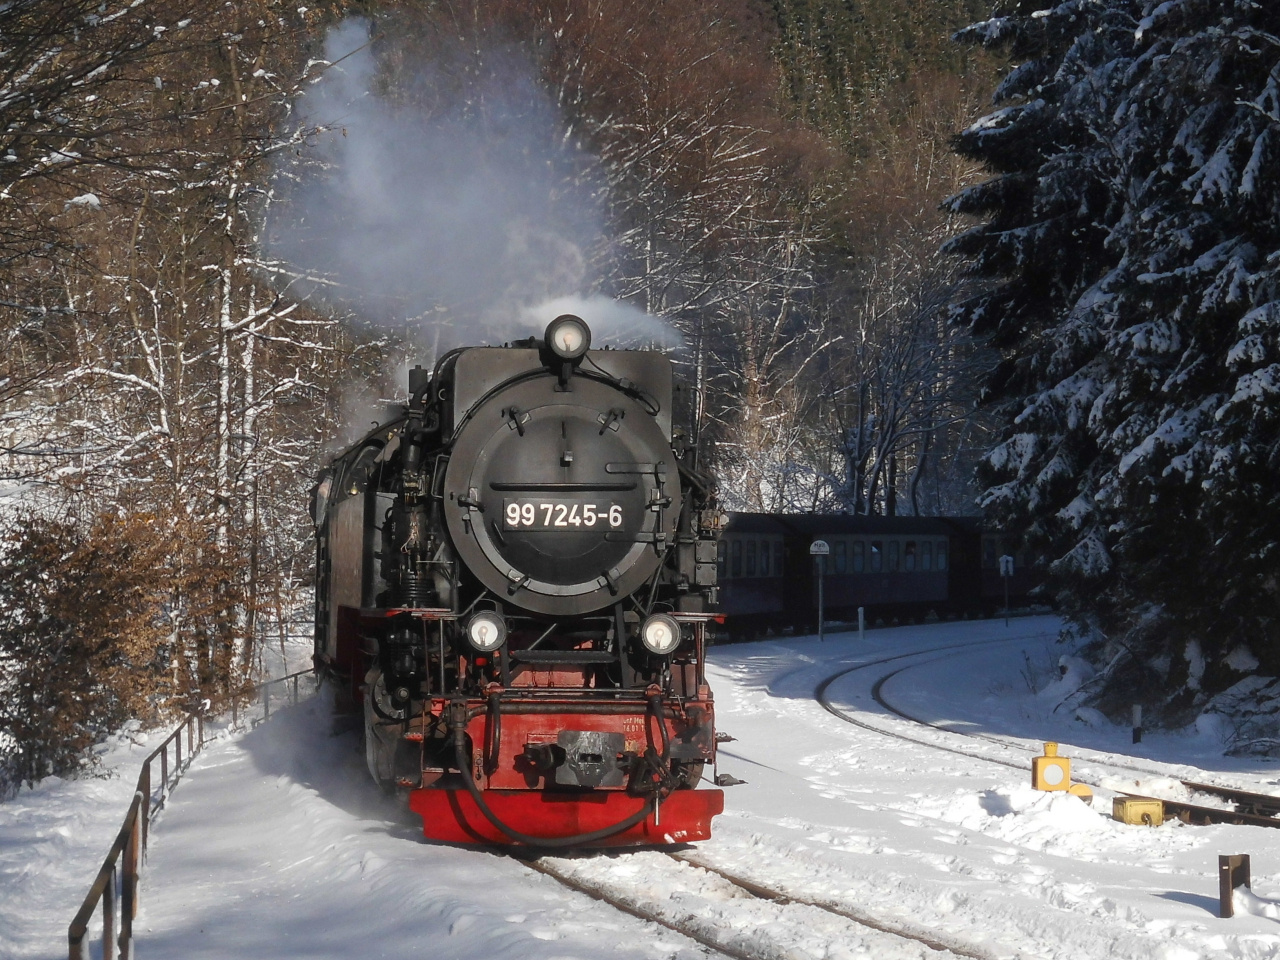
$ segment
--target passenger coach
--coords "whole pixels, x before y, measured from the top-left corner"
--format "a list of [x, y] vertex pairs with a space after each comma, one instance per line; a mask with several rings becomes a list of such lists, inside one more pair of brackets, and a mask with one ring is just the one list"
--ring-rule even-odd
[[[808, 551], [815, 540], [825, 540], [830, 548], [824, 568], [824, 607], [827, 620], [855, 621], [860, 607], [870, 619], [992, 615], [1003, 607], [1005, 583], [1000, 574], [998, 558], [1011, 549], [999, 534], [984, 529], [980, 517], [940, 518], [835, 515], [731, 513], [716, 550], [721, 605], [730, 639], [748, 639], [783, 630], [809, 631], [817, 628], [817, 564]], [[1008, 582], [1010, 602], [1027, 603], [1034, 582], [1024, 555], [1016, 553], [1014, 575]]]

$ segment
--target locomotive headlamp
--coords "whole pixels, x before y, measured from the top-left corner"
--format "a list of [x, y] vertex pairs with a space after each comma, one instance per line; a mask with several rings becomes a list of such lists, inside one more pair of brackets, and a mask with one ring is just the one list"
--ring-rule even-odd
[[548, 325], [545, 335], [545, 344], [554, 354], [564, 360], [577, 360], [586, 353], [590, 345], [590, 331], [585, 322], [578, 317], [570, 314], [565, 314], [556, 318]]
[[680, 626], [671, 616], [664, 614], [656, 614], [646, 619], [641, 626], [641, 640], [646, 649], [655, 655], [664, 656], [671, 654], [678, 646], [681, 639]]
[[480, 611], [473, 615], [467, 622], [465, 629], [467, 640], [473, 648], [482, 653], [490, 653], [498, 649], [505, 642], [507, 631], [505, 620], [499, 614], [489, 611]]

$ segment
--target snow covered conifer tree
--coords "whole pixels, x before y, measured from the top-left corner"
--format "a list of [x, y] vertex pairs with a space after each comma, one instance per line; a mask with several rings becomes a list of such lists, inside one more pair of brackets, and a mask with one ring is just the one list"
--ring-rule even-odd
[[996, 92], [997, 110], [959, 136], [961, 152], [987, 163], [997, 177], [952, 198], [952, 209], [986, 219], [950, 245], [993, 282], [956, 312], [1006, 352], [987, 395], [1008, 408], [1006, 435], [986, 461], [984, 506], [1045, 551], [1056, 592], [1069, 616], [1115, 641], [1111, 689], [1140, 688], [1172, 718], [1241, 677], [1236, 668], [1256, 658], [1268, 674], [1280, 669], [1280, 298], [1280, 6], [1251, 0], [1024, 0], [963, 36], [1008, 51], [1018, 63]]

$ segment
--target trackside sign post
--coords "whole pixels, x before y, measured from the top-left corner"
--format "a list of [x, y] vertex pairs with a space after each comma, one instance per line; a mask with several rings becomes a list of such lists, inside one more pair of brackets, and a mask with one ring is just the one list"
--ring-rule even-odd
[[820, 539], [812, 542], [810, 548], [810, 553], [815, 559], [818, 575], [818, 635], [821, 643], [824, 639], [824, 587], [825, 559], [830, 553], [830, 547], [826, 541]]
[[1008, 627], [1009, 623], [1009, 582], [1014, 573], [1014, 557], [1010, 555], [1002, 555], [999, 559], [1000, 574], [1004, 585], [1004, 602], [1005, 626]]

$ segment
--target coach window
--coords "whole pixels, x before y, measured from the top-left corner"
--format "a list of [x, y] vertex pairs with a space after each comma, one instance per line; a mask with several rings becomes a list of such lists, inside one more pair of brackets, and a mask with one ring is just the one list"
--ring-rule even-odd
[[834, 547], [834, 561], [835, 573], [841, 574], [846, 573], [848, 569], [847, 558], [847, 541], [840, 540], [835, 542]]
[[879, 541], [872, 541], [870, 544], [870, 568], [872, 572], [881, 572], [883, 564], [883, 544]]
[[757, 541], [749, 539], [746, 543], [745, 571], [744, 569], [745, 576], [750, 577], [756, 576], [757, 556]]
[[923, 541], [920, 545], [921, 550], [920, 557], [920, 569], [924, 572], [928, 572], [932, 570], [933, 551], [933, 543], [929, 541]]
[[766, 577], [770, 576], [770, 556], [771, 548], [770, 541], [766, 540], [760, 542], [759, 561], [759, 576]]
[[728, 542], [722, 539], [717, 542], [717, 573], [719, 579], [725, 579], [727, 575], [727, 562]]
[[862, 573], [865, 569], [865, 555], [866, 545], [864, 541], [854, 541], [852, 545], [852, 568], [854, 573]]
[[730, 563], [732, 577], [742, 577], [742, 541], [736, 539], [731, 542]]
[[782, 541], [775, 541], [773, 546], [774, 560], [773, 566], [774, 576], [780, 577], [784, 575], [784, 550]]
[[888, 569], [894, 572], [898, 571], [899, 567], [900, 553], [900, 542], [891, 540], [888, 544]]
[[994, 569], [997, 565], [997, 544], [994, 538], [986, 537], [982, 543], [982, 566], [987, 569]]
[[947, 562], [948, 546], [946, 541], [939, 541], [936, 547], [936, 567], [938, 571], [945, 571], [947, 568]]
[[913, 573], [916, 569], [916, 563], [917, 545], [915, 541], [907, 541], [904, 550], [904, 571]]

